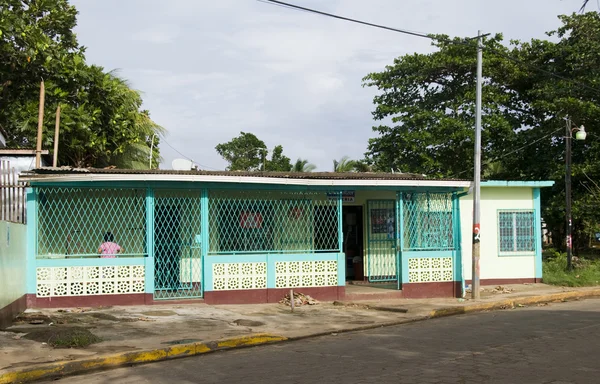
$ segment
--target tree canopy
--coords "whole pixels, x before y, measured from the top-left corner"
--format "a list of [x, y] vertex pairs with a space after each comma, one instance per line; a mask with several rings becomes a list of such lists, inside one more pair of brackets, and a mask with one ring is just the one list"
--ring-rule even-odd
[[[568, 115], [576, 125], [584, 125], [589, 133], [586, 142], [573, 142], [573, 177], [574, 217], [600, 223], [597, 213], [582, 211], [587, 204], [582, 185], [584, 172], [594, 180], [600, 180], [600, 141], [597, 133], [600, 127], [600, 16], [597, 12], [559, 16], [562, 26], [548, 33], [556, 42], [537, 39], [525, 42], [513, 41], [505, 45], [501, 35], [489, 36], [484, 41], [483, 62], [482, 171], [489, 178], [540, 180], [556, 180], [556, 186], [552, 192], [543, 194], [547, 204], [546, 220], [558, 229], [564, 219], [564, 181], [565, 119]], [[475, 107], [476, 41], [436, 36], [436, 51], [429, 54], [413, 54], [399, 57], [383, 71], [367, 75], [363, 80], [364, 86], [375, 87], [379, 92], [374, 99], [374, 119], [383, 123], [373, 128], [377, 135], [369, 141], [367, 159], [376, 169], [420, 173], [435, 177], [471, 177], [473, 167]]]
[[[101, 67], [87, 64], [84, 57], [85, 48], [79, 45], [73, 30], [76, 25], [77, 10], [65, 0], [0, 0], [0, 106], [0, 128], [6, 133], [8, 145], [19, 148], [36, 146], [40, 80], [44, 80], [46, 93], [43, 148], [52, 148], [56, 106], [61, 105], [61, 131], [59, 147], [59, 165], [104, 167], [110, 164], [125, 168], [147, 168], [153, 134], [162, 132], [162, 128], [150, 119], [149, 112], [141, 109], [142, 99], [139, 92], [132, 89], [126, 81], [112, 72], [107, 72]], [[161, 161], [155, 137], [154, 165]]]
[[233, 171], [270, 171], [287, 172], [293, 169], [290, 158], [283, 154], [283, 148], [280, 144], [274, 147], [269, 160], [268, 157], [268, 150], [266, 144], [251, 133], [241, 132], [240, 135], [225, 143], [218, 144], [215, 148], [218, 154], [222, 156], [229, 164], [227, 169]]

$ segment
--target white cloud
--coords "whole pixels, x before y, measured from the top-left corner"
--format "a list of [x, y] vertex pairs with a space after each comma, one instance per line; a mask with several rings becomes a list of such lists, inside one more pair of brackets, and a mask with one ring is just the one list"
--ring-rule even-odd
[[[307, 158], [323, 170], [330, 170], [332, 159], [347, 155], [357, 158], [362, 157], [372, 133], [372, 99], [376, 90], [361, 87], [361, 79], [368, 73], [381, 70], [396, 57], [408, 53], [433, 51], [428, 40], [376, 29], [253, 1], [223, 0], [210, 2], [193, 0], [105, 0], [101, 1], [71, 0], [80, 12], [77, 32], [80, 43], [87, 47], [87, 60], [108, 69], [121, 68], [121, 74], [143, 93], [144, 107], [150, 110], [153, 118], [168, 130], [167, 141], [180, 151], [206, 167], [222, 169], [225, 165], [214, 150], [215, 145], [230, 139], [241, 131], [254, 133], [271, 147], [281, 143], [290, 158]], [[413, 2], [390, 0], [294, 0], [300, 5], [403, 29], [463, 36], [474, 36], [479, 28], [487, 32], [505, 32], [505, 39], [544, 38], [544, 32], [558, 27], [557, 14], [576, 11], [579, 3], [575, 1], [545, 0], [513, 0], [497, 1], [465, 0], [432, 0]], [[168, 146], [160, 145], [165, 167], [169, 167], [172, 159], [180, 156]]]
[[150, 27], [141, 30], [133, 34], [132, 39], [135, 41], [139, 41], [152, 43], [157, 44], [165, 44], [174, 42], [180, 33], [180, 28], [175, 25], [158, 25]]

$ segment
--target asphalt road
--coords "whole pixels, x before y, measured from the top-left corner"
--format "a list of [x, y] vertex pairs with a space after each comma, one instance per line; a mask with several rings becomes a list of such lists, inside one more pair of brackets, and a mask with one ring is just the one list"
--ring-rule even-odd
[[404, 325], [351, 333], [333, 335], [280, 344], [229, 351], [96, 373], [88, 375], [60, 379], [59, 383], [226, 383], [230, 384], [273, 383], [346, 383], [561, 383], [600, 383], [600, 300], [590, 300], [443, 318]]

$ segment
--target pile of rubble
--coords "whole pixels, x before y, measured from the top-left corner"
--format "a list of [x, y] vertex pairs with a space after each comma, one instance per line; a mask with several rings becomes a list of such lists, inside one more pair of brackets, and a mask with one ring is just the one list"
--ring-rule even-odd
[[[317, 300], [308, 295], [303, 294], [298, 292], [294, 292], [293, 294], [294, 300], [294, 306], [311, 305], [315, 305], [319, 303]], [[291, 294], [288, 294], [284, 296], [284, 297], [279, 303], [289, 306], [291, 306], [290, 295]]]

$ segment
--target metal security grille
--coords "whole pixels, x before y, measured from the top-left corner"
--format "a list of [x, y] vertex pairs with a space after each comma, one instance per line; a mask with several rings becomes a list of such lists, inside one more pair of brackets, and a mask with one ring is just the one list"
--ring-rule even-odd
[[454, 250], [452, 206], [452, 193], [402, 193], [403, 215], [403, 228], [404, 250]]
[[156, 190], [154, 201], [154, 231], [155, 299], [195, 298], [202, 297], [202, 261], [201, 238], [201, 203], [200, 190]]
[[397, 279], [397, 262], [396, 239], [396, 219], [395, 200], [370, 200], [368, 203], [368, 227], [367, 231], [368, 237], [368, 269], [369, 281], [373, 282], [382, 281], [393, 281]]
[[535, 240], [534, 215], [534, 211], [502, 211], [498, 213], [499, 227], [499, 247], [501, 253], [510, 253], [535, 252]]
[[335, 199], [328, 199], [326, 192], [300, 192], [296, 193], [272, 191], [211, 191], [209, 197], [209, 220], [210, 232], [209, 253], [214, 254], [257, 253], [271, 252], [282, 253], [315, 252], [323, 251], [339, 252], [339, 220], [337, 194]]
[[99, 257], [101, 245], [108, 241], [119, 245], [111, 247], [115, 254], [105, 255], [112, 257], [123, 257], [142, 256], [146, 255], [145, 190], [111, 188], [107, 189], [91, 188], [37, 188], [37, 212], [37, 258], [92, 257]]

